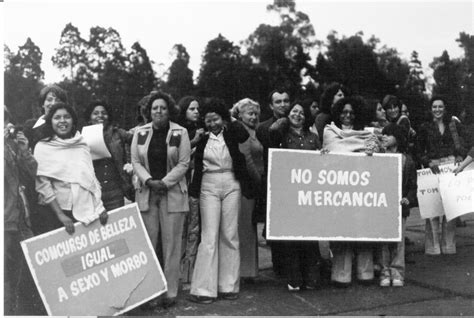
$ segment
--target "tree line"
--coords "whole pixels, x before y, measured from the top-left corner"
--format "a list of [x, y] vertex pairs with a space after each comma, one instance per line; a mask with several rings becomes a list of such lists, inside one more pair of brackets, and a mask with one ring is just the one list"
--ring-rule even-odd
[[[385, 94], [395, 94], [408, 105], [415, 126], [424, 119], [428, 95], [423, 68], [416, 51], [412, 51], [410, 60], [404, 60], [396, 49], [382, 45], [379, 39], [374, 36], [365, 41], [362, 31], [347, 37], [332, 30], [324, 40], [318, 40], [309, 17], [304, 12], [298, 11], [294, 0], [275, 0], [267, 8], [268, 13], [277, 15], [280, 22], [276, 25], [261, 24], [246, 38], [236, 45], [220, 34], [208, 42], [203, 54], [197, 82], [193, 81], [193, 72], [189, 67], [190, 57], [185, 47], [178, 42], [172, 49], [174, 61], [164, 74], [157, 75], [145, 48], [135, 41], [129, 50], [123, 46], [119, 32], [113, 28], [91, 27], [87, 38], [71, 23], [67, 24], [61, 33], [58, 46], [52, 59], [53, 64], [67, 75], [58, 84], [68, 91], [70, 103], [80, 114], [92, 99], [106, 100], [113, 108], [117, 123], [125, 128], [134, 127], [137, 102], [155, 88], [165, 90], [178, 100], [185, 95], [212, 96], [224, 99], [229, 107], [239, 99], [246, 97], [259, 101], [263, 108], [263, 118], [270, 115], [267, 105], [267, 95], [275, 87], [284, 87], [294, 96], [310, 97], [318, 100], [327, 84], [336, 81], [346, 85], [353, 94], [359, 94], [365, 97], [381, 99]], [[5, 102], [18, 122], [37, 116], [39, 91], [43, 86], [44, 73], [41, 68], [42, 51], [30, 38], [14, 52], [4, 45]], [[474, 36], [461, 32], [456, 40], [465, 53], [461, 58], [451, 59], [446, 50], [430, 64], [435, 82], [432, 94], [444, 94], [457, 115], [463, 108], [474, 106]], [[310, 53], [319, 50], [315, 63], [311, 60]]]

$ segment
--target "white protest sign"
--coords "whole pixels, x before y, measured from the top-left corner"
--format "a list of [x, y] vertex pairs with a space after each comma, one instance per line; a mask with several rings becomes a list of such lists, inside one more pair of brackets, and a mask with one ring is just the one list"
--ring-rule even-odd
[[95, 160], [105, 158], [109, 158], [112, 156], [106, 146], [103, 135], [103, 124], [95, 124], [97, 125], [84, 126], [81, 133], [83, 137], [88, 145], [90, 149], [92, 160]]
[[455, 167], [455, 164], [439, 165], [440, 174], [434, 174], [429, 168], [417, 170], [417, 184], [418, 186], [417, 195], [419, 206], [420, 214], [423, 219], [432, 218], [444, 215], [445, 213], [439, 191], [439, 182], [438, 178], [440, 175], [451, 174]]
[[166, 292], [167, 284], [152, 245], [148, 236], [136, 203], [109, 212], [107, 224], [103, 225], [97, 220], [87, 226], [80, 223], [75, 223], [75, 233], [69, 236], [63, 227], [21, 242], [22, 247], [30, 270], [46, 309], [49, 315], [100, 316], [119, 315]]
[[447, 174], [439, 177], [439, 184], [442, 201], [447, 220], [449, 221], [459, 216], [469, 213], [474, 212], [474, 173], [473, 169], [468, 171], [463, 171], [456, 176], [453, 174]]

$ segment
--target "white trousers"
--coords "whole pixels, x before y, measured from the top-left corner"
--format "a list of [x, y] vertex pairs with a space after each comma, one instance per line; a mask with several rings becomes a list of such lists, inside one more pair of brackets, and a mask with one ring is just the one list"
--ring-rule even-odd
[[[448, 222], [447, 221], [445, 216], [441, 216], [443, 217], [436, 217], [431, 219], [426, 219], [425, 232], [425, 253], [431, 255], [439, 255], [440, 253], [447, 254], [456, 254], [456, 242], [455, 238], [456, 226], [456, 221], [455, 219]], [[440, 218], [443, 220], [440, 222]]]
[[202, 178], [200, 199], [201, 219], [201, 242], [199, 246], [191, 286], [191, 294], [199, 296], [217, 297], [217, 292], [226, 293], [231, 292], [235, 293], [239, 291], [240, 267], [240, 258], [238, 228], [238, 220], [241, 202], [241, 192], [240, 185], [232, 172], [224, 172], [220, 173], [204, 173]]

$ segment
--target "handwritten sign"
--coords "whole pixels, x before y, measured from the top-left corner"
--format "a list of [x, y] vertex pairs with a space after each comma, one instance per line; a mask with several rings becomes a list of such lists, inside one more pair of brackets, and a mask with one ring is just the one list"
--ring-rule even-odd
[[417, 195], [420, 213], [422, 219], [432, 218], [444, 215], [445, 214], [439, 189], [439, 176], [441, 175], [452, 174], [452, 172], [455, 168], [455, 164], [439, 165], [440, 174], [434, 174], [429, 168], [417, 170], [417, 187], [418, 185]]
[[440, 194], [442, 199], [443, 206], [447, 220], [449, 221], [459, 216], [469, 213], [474, 212], [474, 173], [473, 169], [468, 171], [463, 171], [456, 176], [453, 174], [446, 174], [439, 177]]
[[269, 163], [267, 205], [267, 239], [276, 240], [340, 240], [363, 241], [401, 241], [401, 156], [397, 154], [388, 154], [369, 156], [357, 153], [341, 154], [333, 153], [322, 155], [317, 151], [278, 149], [269, 149]]
[[75, 223], [75, 233], [71, 236], [62, 228], [25, 240], [21, 244], [29, 267], [49, 315], [104, 315], [117, 315], [123, 313], [164, 293], [167, 289], [166, 281], [145, 229], [137, 205], [131, 204], [110, 212], [107, 224], [103, 227], [98, 220], [86, 227], [80, 223]]
[[90, 149], [92, 160], [95, 160], [105, 158], [110, 158], [111, 154], [106, 146], [103, 135], [103, 124], [95, 124], [97, 125], [84, 126], [81, 133], [83, 137], [88, 145]]

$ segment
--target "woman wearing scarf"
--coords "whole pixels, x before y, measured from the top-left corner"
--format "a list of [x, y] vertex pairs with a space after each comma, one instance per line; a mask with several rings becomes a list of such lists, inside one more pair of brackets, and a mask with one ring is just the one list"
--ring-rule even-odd
[[[368, 131], [364, 131], [364, 120], [361, 112], [365, 101], [360, 97], [354, 96], [355, 97], [344, 98], [338, 101], [333, 109], [332, 118], [334, 122], [324, 128], [323, 144], [323, 148], [333, 152], [366, 152], [369, 154], [378, 150], [377, 137], [372, 133]], [[346, 287], [351, 283], [352, 265], [352, 255], [356, 254], [357, 270], [357, 279], [363, 282], [369, 282], [373, 280], [374, 276], [372, 245], [369, 243], [359, 243], [347, 241], [343, 242], [331, 242], [331, 248], [334, 256], [333, 261], [331, 279], [337, 287]]]
[[57, 217], [56, 224], [51, 224], [52, 229], [64, 225], [69, 234], [74, 233], [74, 222], [79, 221], [88, 224], [99, 218], [102, 224], [106, 223], [108, 216], [102, 203], [100, 185], [95, 176], [91, 157], [88, 146], [83, 138], [77, 130], [77, 115], [71, 107], [63, 103], [54, 104], [45, 118], [45, 133], [46, 137], [37, 143], [34, 155], [38, 163], [38, 167], [36, 183], [36, 189], [39, 194], [40, 204], [48, 206]]

